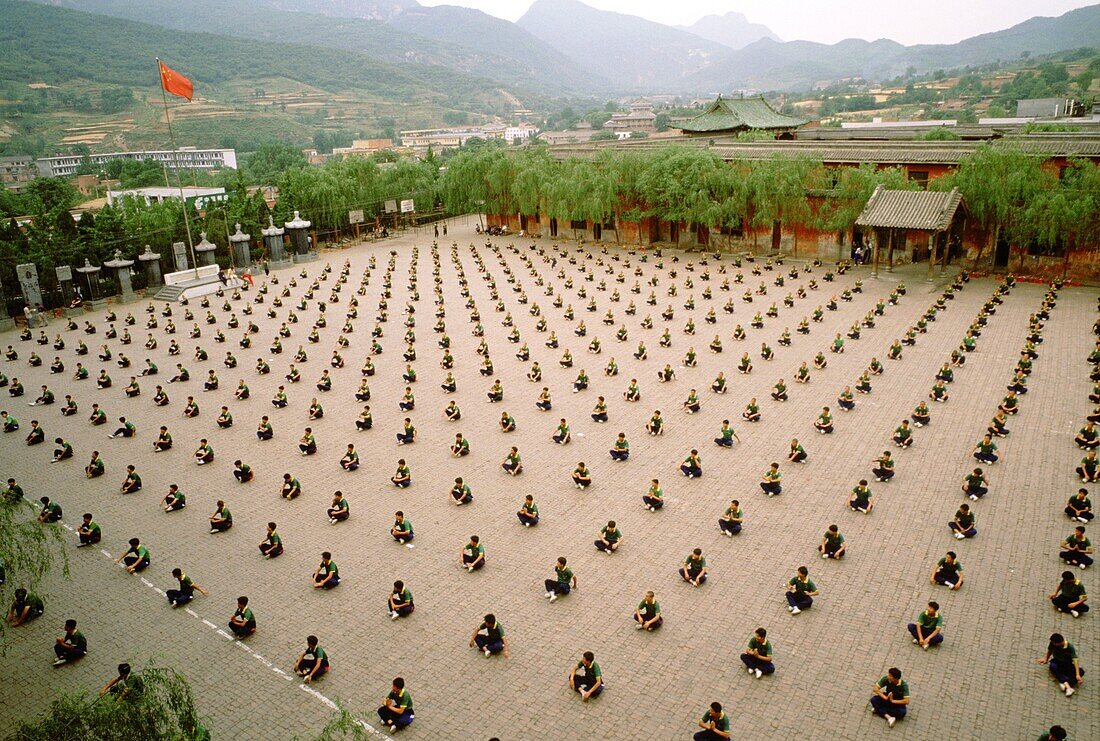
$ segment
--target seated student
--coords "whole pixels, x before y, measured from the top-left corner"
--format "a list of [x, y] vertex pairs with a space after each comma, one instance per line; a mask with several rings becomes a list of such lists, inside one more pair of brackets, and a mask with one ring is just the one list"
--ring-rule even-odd
[[234, 462], [234, 466], [233, 477], [240, 483], [246, 483], [250, 481], [254, 478], [254, 473], [249, 465], [244, 463], [239, 459]]
[[284, 551], [281, 537], [277, 531], [277, 526], [275, 522], [268, 522], [265, 538], [258, 545], [259, 550], [265, 559], [270, 559], [275, 558], [281, 555]]
[[866, 371], [860, 375], [860, 376], [855, 387], [856, 392], [862, 394], [867, 395], [872, 392], [872, 386], [870, 382], [870, 375]]
[[1061, 579], [1054, 592], [1048, 596], [1057, 611], [1069, 614], [1076, 618], [1087, 613], [1090, 608], [1086, 602], [1087, 595], [1084, 587], [1071, 571], [1064, 571], [1061, 575]]
[[929, 424], [930, 422], [930, 412], [925, 402], [923, 400], [918, 403], [911, 416], [916, 427], [920, 428]]
[[880, 679], [873, 689], [873, 694], [870, 701], [873, 713], [884, 718], [890, 728], [897, 720], [905, 717], [910, 700], [908, 684], [902, 678], [901, 670], [895, 668], [890, 668], [885, 676]]
[[978, 533], [974, 524], [975, 520], [974, 516], [968, 504], [962, 503], [956, 513], [952, 521], [948, 525], [956, 538], [960, 540], [974, 537]]
[[319, 644], [317, 636], [311, 635], [306, 638], [306, 646], [296, 661], [293, 668], [297, 676], [301, 677], [305, 683], [310, 683], [324, 675], [331, 668], [326, 651]]
[[312, 584], [314, 588], [327, 589], [331, 589], [339, 585], [340, 581], [338, 566], [332, 561], [330, 552], [325, 551], [321, 555], [321, 562], [315, 571], [312, 577]]
[[471, 490], [468, 484], [464, 483], [462, 477], [457, 477], [450, 493], [451, 498], [453, 503], [460, 506], [472, 502], [474, 498]]
[[899, 427], [896, 428], [892, 437], [892, 441], [899, 447], [904, 448], [910, 447], [913, 443], [912, 430], [907, 419], [903, 419]]
[[822, 434], [829, 434], [833, 432], [833, 418], [828, 407], [823, 407], [822, 412], [814, 423], [814, 427]]
[[245, 638], [253, 634], [256, 630], [256, 621], [253, 612], [248, 606], [248, 597], [244, 596], [237, 597], [237, 607], [230, 619], [228, 626], [231, 631], [238, 639]]
[[[454, 442], [451, 446], [451, 457], [460, 458], [470, 454], [470, 441], [463, 438], [462, 433], [454, 434]], [[406, 436], [408, 433], [408, 429], [406, 426]], [[415, 429], [413, 434], [416, 435]], [[406, 423], [409, 421], [406, 418]]]
[[37, 518], [40, 523], [54, 523], [59, 522], [62, 518], [62, 509], [60, 505], [46, 496], [39, 498], [42, 506]]
[[992, 440], [990, 435], [986, 434], [980, 442], [975, 447], [973, 453], [974, 460], [990, 465], [995, 464], [999, 459], [997, 452], [998, 447]]
[[788, 399], [787, 390], [784, 380], [780, 378], [773, 388], [771, 395], [775, 401], [784, 402]]
[[356, 426], [357, 430], [362, 431], [372, 429], [373, 425], [373, 416], [369, 405], [365, 405], [358, 418], [356, 421]]
[[682, 579], [692, 585], [693, 587], [697, 587], [706, 582], [707, 578], [707, 566], [705, 558], [703, 557], [701, 548], [695, 548], [685, 560], [683, 565], [678, 572]]
[[263, 415], [256, 431], [257, 440], [264, 441], [269, 440], [273, 438], [273, 427], [270, 422], [268, 415]]
[[772, 462], [760, 481], [760, 486], [763, 492], [770, 497], [782, 494], [781, 475], [779, 471], [779, 464], [776, 462]]
[[222, 500], [217, 500], [215, 512], [209, 517], [210, 527], [210, 533], [226, 532], [233, 527], [233, 519], [232, 514], [229, 509]]
[[852, 496], [849, 500], [848, 505], [853, 511], [857, 511], [866, 514], [870, 514], [874, 505], [872, 492], [867, 485], [868, 482], [864, 479], [859, 481], [858, 485], [852, 489]]
[[536, 402], [536, 407], [542, 411], [548, 411], [552, 409], [552, 402], [551, 395], [547, 387], [543, 387]]
[[172, 576], [178, 580], [178, 589], [166, 589], [165, 596], [174, 609], [188, 603], [193, 599], [195, 590], [207, 597], [208, 594], [202, 587], [196, 584], [179, 568], [172, 569]]
[[123, 480], [122, 485], [119, 489], [122, 494], [133, 494], [137, 491], [141, 491], [141, 478], [132, 464], [127, 467], [127, 477]]
[[987, 433], [992, 436], [1001, 437], [1006, 437], [1011, 433], [1007, 427], [1007, 419], [1003, 412], [998, 410], [987, 427]]
[[235, 398], [238, 400], [245, 400], [249, 398], [250, 394], [249, 387], [245, 383], [243, 379], [241, 379], [237, 388], [234, 393]]
[[326, 511], [330, 524], [334, 525], [349, 518], [350, 514], [348, 501], [341, 491], [338, 490], [333, 493], [333, 501]]
[[917, 617], [914, 623], [909, 623], [907, 628], [913, 639], [913, 643], [920, 646], [924, 651], [943, 642], [944, 636], [942, 631], [943, 619], [939, 613], [940, 605], [934, 601], [930, 601], [927, 606]]
[[226, 429], [233, 426], [233, 418], [227, 406], [222, 406], [218, 417], [216, 420], [217, 425], [221, 428]]
[[[559, 445], [564, 445], [570, 443], [570, 429], [565, 418], [559, 420], [559, 424], [552, 436], [552, 440]], [[505, 470], [509, 470], [509, 473], [514, 473], [506, 467]]]
[[26, 444], [29, 446], [40, 444], [44, 442], [45, 436], [44, 430], [36, 419], [31, 421], [31, 428], [25, 439]]
[[219, 385], [219, 381], [213, 370], [209, 370], [207, 379], [204, 382], [204, 391], [210, 391], [217, 390]]
[[573, 386], [573, 394], [587, 389], [589, 385], [589, 378], [583, 369], [582, 369], [575, 380]]
[[[61, 414], [64, 416], [74, 416], [78, 411], [78, 407], [71, 395], [66, 395], [65, 400], [65, 405], [61, 410]], [[2, 381], [6, 380], [0, 372], [0, 386], [6, 385]]]
[[487, 394], [488, 399], [490, 403], [497, 403], [503, 400], [503, 388], [499, 379], [497, 379]]
[[43, 405], [52, 405], [55, 401], [55, 394], [44, 385], [42, 387], [42, 392], [36, 400], [30, 404], [30, 406]]
[[285, 473], [283, 477], [283, 483], [281, 487], [280, 496], [287, 500], [292, 500], [301, 495], [302, 489], [299, 481], [289, 473]]
[[595, 548], [609, 555], [617, 551], [621, 544], [623, 536], [621, 532], [617, 527], [615, 521], [611, 520], [601, 529], [598, 537], [594, 542]]
[[397, 465], [397, 471], [389, 479], [398, 489], [405, 489], [412, 485], [412, 473], [407, 465], [405, 465], [405, 458], [398, 458]]
[[12, 378], [9, 390], [9, 396], [14, 398], [23, 396], [25, 392], [22, 384], [18, 378]]
[[340, 462], [341, 467], [347, 471], [354, 471], [358, 469], [360, 465], [359, 456], [358, 452], [354, 448], [354, 444], [349, 443], [346, 451]]
[[1080, 465], [1075, 469], [1077, 474], [1085, 484], [1100, 481], [1100, 459], [1097, 459], [1097, 450], [1090, 450], [1084, 459], [1082, 459]]
[[838, 560], [842, 559], [846, 552], [846, 548], [845, 537], [839, 531], [837, 524], [831, 524], [822, 536], [822, 540], [818, 547], [823, 559], [833, 559]]
[[283, 408], [287, 407], [289, 403], [287, 395], [285, 392], [285, 387], [280, 385], [277, 390], [271, 401], [274, 408]]
[[406, 517], [402, 511], [395, 512], [395, 519], [390, 531], [391, 536], [400, 544], [412, 547], [410, 541], [415, 537], [411, 521]]
[[569, 678], [569, 685], [572, 690], [580, 694], [582, 701], [586, 701], [602, 693], [605, 685], [602, 676], [602, 672], [591, 651], [586, 651], [571, 672]]
[[157, 440], [153, 442], [153, 448], [154, 452], [162, 452], [171, 449], [173, 442], [172, 438], [166, 426], [161, 426], [160, 429]]
[[567, 559], [563, 557], [558, 557], [555, 564], [555, 579], [545, 579], [544, 584], [546, 591], [545, 596], [550, 602], [554, 602], [558, 597], [569, 594], [571, 590], [577, 588], [577, 579], [571, 568], [567, 566]]
[[813, 597], [820, 595], [813, 581], [809, 578], [807, 566], [799, 566], [796, 575], [789, 580], [785, 596], [788, 604], [788, 610], [793, 616], [813, 606]]
[[502, 653], [506, 659], [509, 655], [508, 644], [504, 629], [492, 613], [485, 615], [483, 621], [475, 630], [469, 642], [469, 647], [475, 647], [487, 657]]
[[746, 653], [741, 654], [740, 658], [746, 666], [749, 673], [755, 675], [758, 679], [765, 675], [769, 675], [775, 672], [775, 666], [773, 662], [773, 651], [771, 643], [767, 638], [767, 630], [760, 626], [754, 632], [753, 637], [749, 640]]
[[405, 585], [403, 581], [399, 580], [393, 583], [393, 589], [388, 599], [388, 610], [392, 621], [405, 616], [411, 615], [415, 608], [413, 596], [411, 592]]
[[693, 414], [699, 411], [701, 407], [701, 403], [698, 397], [695, 388], [691, 389], [687, 398], [682, 404], [682, 408], [689, 414]]
[[744, 517], [738, 500], [732, 500], [729, 506], [718, 522], [721, 531], [730, 538], [742, 532]]
[[17, 627], [33, 620], [42, 615], [44, 611], [44, 605], [42, 599], [37, 595], [23, 588], [15, 589], [14, 599], [7, 614], [7, 622], [13, 627]]
[[317, 450], [317, 443], [311, 427], [306, 427], [302, 436], [299, 440], [299, 449], [302, 456], [308, 456], [316, 454]]
[[102, 476], [105, 472], [104, 462], [100, 456], [98, 451], [93, 451], [89, 464], [85, 468], [86, 477], [90, 479]]
[[524, 526], [529, 528], [537, 525], [539, 521], [539, 511], [537, 506], [534, 502], [532, 495], [525, 495], [524, 502], [517, 514], [518, 519]]
[[186, 404], [182, 415], [188, 418], [193, 418], [199, 416], [200, 411], [197, 404], [192, 396], [188, 396]]
[[177, 484], [171, 484], [167, 494], [162, 501], [162, 509], [167, 513], [181, 510], [186, 507], [186, 497], [184, 493], [180, 491]]
[[719, 446], [728, 448], [732, 447], [734, 440], [740, 441], [730, 424], [729, 419], [723, 419], [720, 431], [720, 436], [714, 439], [715, 444]]
[[1093, 563], [1091, 542], [1086, 536], [1086, 530], [1084, 526], [1077, 526], [1074, 533], [1068, 536], [1061, 544], [1062, 549], [1059, 553], [1059, 558], [1071, 565], [1075, 565], [1084, 570]]
[[960, 564], [954, 552], [950, 551], [938, 561], [931, 572], [930, 583], [950, 587], [953, 591], [961, 588], [965, 578]]
[[459, 421], [461, 418], [461, 412], [455, 401], [451, 400], [449, 404], [444, 411], [444, 415], [448, 421]]
[[1091, 521], [1094, 517], [1090, 500], [1086, 489], [1082, 488], [1068, 500], [1065, 510], [1066, 515], [1079, 522], [1084, 523]]
[[468, 542], [461, 550], [459, 564], [469, 572], [482, 569], [485, 564], [485, 557], [484, 546], [480, 544], [479, 536], [473, 534]]
[[73, 619], [67, 619], [64, 624], [65, 633], [62, 637], [55, 639], [54, 651], [56, 656], [53, 666], [59, 666], [82, 659], [87, 653], [87, 642], [85, 637], [77, 628], [77, 621]]
[[194, 456], [198, 465], [203, 465], [212, 462], [214, 459], [214, 452], [212, 447], [205, 438], [200, 440], [200, 446], [195, 450]]
[[648, 590], [632, 615], [635, 622], [635, 628], [638, 630], [655, 631], [663, 625], [663, 619], [659, 603], [656, 601], [654, 592]]
[[629, 445], [624, 432], [620, 432], [609, 453], [612, 459], [616, 461], [626, 461], [629, 457]]
[[93, 521], [91, 513], [84, 513], [81, 525], [77, 528], [78, 540], [77, 548], [97, 544], [102, 540], [102, 531], [100, 525]]
[[797, 439], [792, 439], [789, 448], [789, 452], [787, 458], [788, 462], [804, 464], [807, 460], [808, 456], [804, 448]]
[[151, 561], [148, 549], [142, 544], [138, 538], [131, 538], [128, 543], [129, 548], [121, 554], [115, 562], [117, 564], [123, 564], [127, 572], [132, 574], [141, 572], [150, 565]]
[[976, 501], [988, 492], [988, 481], [981, 468], [975, 468], [971, 473], [964, 476], [962, 490], [971, 500]]
[[680, 467], [681, 474], [691, 479], [696, 478], [700, 478], [703, 474], [701, 466], [701, 461], [697, 449], [692, 449], [687, 457], [683, 462]]
[[0, 416], [3, 420], [4, 432], [8, 433], [16, 431], [19, 429], [19, 421], [6, 411], [0, 412]]
[[592, 482], [591, 472], [581, 460], [571, 475], [572, 480], [577, 489], [583, 490], [591, 486]]
[[161, 386], [157, 385], [155, 390], [156, 392], [152, 400], [156, 406], [165, 406], [169, 404], [170, 400], [168, 396]]
[[391, 734], [408, 726], [415, 720], [411, 696], [405, 688], [404, 678], [398, 677], [393, 680], [391, 691], [384, 700], [382, 706], [377, 709], [377, 714], [383, 725], [389, 728]]
[[892, 454], [888, 451], [883, 451], [882, 455], [873, 460], [873, 463], [879, 464], [871, 470], [877, 481], [882, 482], [886, 482], [891, 480], [895, 474], [894, 466], [895, 462], [892, 458]]

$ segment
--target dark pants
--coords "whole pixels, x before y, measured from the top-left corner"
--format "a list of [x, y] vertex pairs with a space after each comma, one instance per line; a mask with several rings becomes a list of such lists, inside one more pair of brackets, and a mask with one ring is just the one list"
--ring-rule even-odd
[[81, 545], [93, 545], [99, 543], [101, 540], [101, 534], [95, 533], [90, 534], [79, 534], [78, 537]]
[[1093, 565], [1093, 558], [1087, 554], [1077, 551], [1060, 551], [1059, 558], [1070, 564], [1087, 567]]
[[[1071, 663], [1064, 666], [1052, 658], [1048, 664], [1051, 675], [1061, 684], [1067, 684], [1071, 687], [1076, 687], [1078, 683], [1073, 665]], [[1084, 675], [1083, 669], [1080, 674]]]
[[567, 583], [559, 582], [555, 580], [548, 579], [544, 581], [545, 591], [560, 595], [566, 595], [570, 593], [572, 587]]
[[720, 518], [718, 522], [720, 528], [723, 532], [727, 532], [735, 535], [742, 531], [742, 524], [737, 522], [730, 521], [723, 518]]
[[367, 430], [371, 429], [372, 425], [372, 421], [361, 420], [357, 420], [356, 425], [358, 430]]
[[775, 672], [775, 666], [773, 662], [760, 659], [747, 653], [742, 653], [740, 658], [747, 668], [754, 670], [760, 670], [762, 674], [769, 675]]
[[[1070, 604], [1071, 598], [1060, 595], [1051, 599], [1053, 605], [1060, 611], [1068, 613], [1071, 609], [1068, 605]], [[1090, 608], [1087, 602], [1072, 608], [1080, 614], [1084, 614], [1088, 612]]]
[[252, 480], [255, 474], [251, 471], [245, 473], [240, 470], [234, 470], [233, 473], [234, 477], [241, 483], [245, 483]]
[[813, 606], [813, 598], [807, 595], [802, 595], [800, 596], [793, 592], [787, 592], [785, 596], [790, 607], [797, 608], [800, 610], [806, 610]]
[[[925, 631], [914, 623], [911, 623], [906, 627], [913, 638], [919, 640], [925, 636]], [[929, 641], [930, 645], [939, 645], [944, 639], [942, 632], [934, 637]]]
[[224, 532], [228, 530], [232, 527], [232, 520], [225, 520], [227, 521], [215, 522], [211, 522], [211, 529], [220, 532]]
[[1065, 509], [1065, 513], [1069, 516], [1075, 519], [1079, 519], [1087, 521], [1094, 519], [1094, 514], [1090, 511], [1085, 511], [1077, 512], [1067, 506]]
[[760, 485], [764, 493], [771, 495], [777, 495], [781, 493], [782, 489], [781, 484], [773, 482], [761, 482]]
[[132, 567], [136, 562], [137, 566], [133, 569], [135, 573], [139, 573], [149, 566], [150, 562], [149, 558], [145, 557], [139, 560], [136, 555], [129, 555], [124, 558], [123, 562], [126, 567]]
[[86, 653], [86, 651], [74, 648], [65, 647], [56, 643], [53, 648], [58, 659], [64, 659], [67, 661], [74, 661], [83, 657]]
[[655, 498], [648, 495], [643, 495], [643, 501], [647, 507], [651, 507], [655, 510], [661, 509], [664, 503], [662, 499]]
[[733, 446], [733, 441], [722, 438], [715, 438], [714, 440], [715, 444], [719, 446], [728, 448]]
[[686, 476], [697, 478], [702, 477], [702, 471], [700, 467], [696, 466], [688, 466], [687, 464], [683, 464], [680, 468], [681, 472]]
[[594, 543], [596, 549], [606, 552], [614, 552], [614, 544], [605, 543], [604, 541], [600, 540], [595, 540]]
[[968, 486], [966, 490], [968, 496], [974, 496], [980, 498], [988, 492], [988, 488], [983, 486]]
[[884, 481], [888, 481], [895, 475], [895, 471], [891, 469], [878, 468], [874, 468], [872, 472], [878, 478], [882, 479]]
[[188, 603], [193, 599], [194, 595], [193, 591], [185, 590], [170, 589], [166, 591], [166, 596], [169, 602], [175, 606], [179, 606]]
[[259, 546], [260, 552], [265, 556], [271, 558], [277, 557], [283, 553], [283, 548], [282, 544], [273, 544], [265, 542]]
[[877, 695], [871, 697], [871, 704], [876, 715], [882, 716], [889, 715], [895, 718], [900, 719], [904, 717], [907, 711], [907, 706], [894, 704], [887, 700], [883, 699]]
[[404, 617], [409, 615], [413, 612], [415, 607], [412, 603], [398, 608], [394, 611], [393, 608], [389, 608], [389, 603], [387, 603], [387, 607], [393, 611], [397, 612], [398, 616]]
[[694, 741], [726, 741], [724, 738], [708, 728], [695, 733], [693, 736]]
[[386, 706], [382, 706], [377, 709], [377, 714], [383, 724], [389, 726], [399, 729], [403, 728], [411, 724], [415, 717], [411, 711], [407, 711], [401, 714], [397, 714]]
[[686, 567], [682, 567], [678, 572], [684, 579], [693, 583], [698, 577], [698, 583], [701, 584], [705, 583], [707, 578], [704, 573], [701, 577], [697, 574], [692, 574]]
[[629, 456], [629, 451], [625, 450], [616, 450], [614, 449], [609, 451], [610, 455], [614, 460], [619, 461], [624, 461], [628, 460]]
[[483, 651], [487, 649], [492, 654], [497, 654], [503, 651], [503, 640], [491, 640], [488, 636], [476, 635], [475, 638], [475, 643], [478, 649]]
[[974, 452], [973, 457], [980, 462], [988, 464], [994, 464], [998, 459], [998, 455], [991, 453]]
[[517, 514], [519, 521], [525, 525], [532, 526], [537, 525], [539, 521], [538, 517], [531, 516], [524, 513], [519, 513]]

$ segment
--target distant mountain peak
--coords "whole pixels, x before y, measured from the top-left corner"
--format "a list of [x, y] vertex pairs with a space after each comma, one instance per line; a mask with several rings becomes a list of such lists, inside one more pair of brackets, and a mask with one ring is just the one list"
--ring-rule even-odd
[[740, 49], [762, 39], [781, 41], [767, 26], [750, 22], [744, 14], [736, 11], [730, 11], [722, 15], [713, 14], [704, 16], [690, 26], [678, 26], [676, 27], [733, 49]]

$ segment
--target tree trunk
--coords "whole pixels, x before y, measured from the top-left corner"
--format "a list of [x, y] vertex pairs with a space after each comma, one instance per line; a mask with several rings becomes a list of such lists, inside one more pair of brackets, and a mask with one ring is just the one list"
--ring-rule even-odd
[[[984, 243], [980, 243], [972, 265], [972, 270], [976, 270], [982, 255]], [[994, 229], [991, 237], [991, 248], [995, 251], [998, 238], [999, 238], [1000, 227], [999, 223]]]

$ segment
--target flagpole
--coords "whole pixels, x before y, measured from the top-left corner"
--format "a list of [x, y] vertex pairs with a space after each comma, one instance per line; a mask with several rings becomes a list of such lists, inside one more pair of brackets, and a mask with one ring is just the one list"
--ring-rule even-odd
[[162, 97], [170, 140], [174, 168], [176, 172], [177, 184], [179, 188], [184, 217], [189, 249], [196, 280], [198, 279], [198, 266], [195, 254], [186, 199], [184, 193], [178, 161], [177, 151], [172, 128], [164, 85], [163, 74], [161, 70], [161, 60], [156, 58], [158, 66], [158, 77], [161, 82]]

